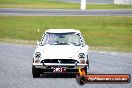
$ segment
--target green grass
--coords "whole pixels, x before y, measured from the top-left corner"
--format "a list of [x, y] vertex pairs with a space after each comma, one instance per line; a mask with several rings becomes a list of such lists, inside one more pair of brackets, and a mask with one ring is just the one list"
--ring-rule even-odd
[[[132, 52], [132, 17], [91, 17], [85, 17], [81, 16], [75, 17], [70, 16], [66, 17], [48, 17], [50, 16], [42, 17], [26, 17], [4, 16], [0, 16], [0, 41], [9, 40], [13, 42], [14, 42], [14, 38], [16, 40], [24, 40], [35, 41], [38, 39], [40, 39], [44, 31], [50, 28], [69, 28], [78, 29], [83, 33], [86, 43], [92, 48], [90, 49], [108, 50], [117, 51]], [[39, 27], [40, 31], [39, 34], [37, 31]]]
[[[0, 8], [42, 8], [55, 9], [59, 9], [57, 8], [62, 9], [78, 9], [80, 8], [80, 4], [78, 3], [69, 3], [63, 2], [60, 0], [61, 1], [47, 0], [0, 0]], [[88, 4], [87, 7], [87, 9], [132, 9], [132, 5], [122, 5], [106, 4]]]
[[63, 2], [60, 0], [60, 1], [46, 0], [0, 0], [0, 7], [3, 8], [47, 8], [51, 9], [58, 8], [62, 9], [67, 8], [65, 9], [74, 8], [79, 8], [79, 4], [71, 3], [67, 3]]

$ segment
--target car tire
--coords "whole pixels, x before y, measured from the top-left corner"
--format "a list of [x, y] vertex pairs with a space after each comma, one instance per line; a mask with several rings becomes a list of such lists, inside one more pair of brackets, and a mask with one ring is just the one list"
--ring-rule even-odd
[[37, 78], [40, 77], [40, 70], [38, 69], [34, 66], [32, 66], [32, 72], [33, 78]]
[[83, 76], [76, 75], [76, 80], [79, 85], [84, 85], [86, 82], [86, 78]]

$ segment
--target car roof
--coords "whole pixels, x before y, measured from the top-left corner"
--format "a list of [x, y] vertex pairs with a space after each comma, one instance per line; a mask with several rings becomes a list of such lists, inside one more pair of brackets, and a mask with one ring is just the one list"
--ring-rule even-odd
[[70, 32], [80, 33], [80, 31], [79, 30], [71, 29], [49, 29], [44, 32], [46, 33], [72, 33]]

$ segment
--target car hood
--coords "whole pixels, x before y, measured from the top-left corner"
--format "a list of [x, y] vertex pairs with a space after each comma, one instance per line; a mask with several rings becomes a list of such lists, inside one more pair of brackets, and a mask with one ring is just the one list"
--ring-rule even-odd
[[67, 45], [44, 45], [46, 46], [41, 46], [37, 47], [39, 48], [40, 51], [41, 49], [42, 59], [70, 59], [74, 58], [75, 55], [81, 50], [81, 46]]

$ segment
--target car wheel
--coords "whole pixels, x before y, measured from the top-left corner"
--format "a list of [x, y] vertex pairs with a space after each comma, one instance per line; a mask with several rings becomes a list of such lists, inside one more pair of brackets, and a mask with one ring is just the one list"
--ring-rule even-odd
[[76, 75], [76, 80], [78, 84], [83, 85], [86, 83], [86, 78], [83, 76]]
[[38, 69], [34, 66], [32, 66], [32, 72], [33, 78], [35, 78], [40, 77], [40, 70]]

